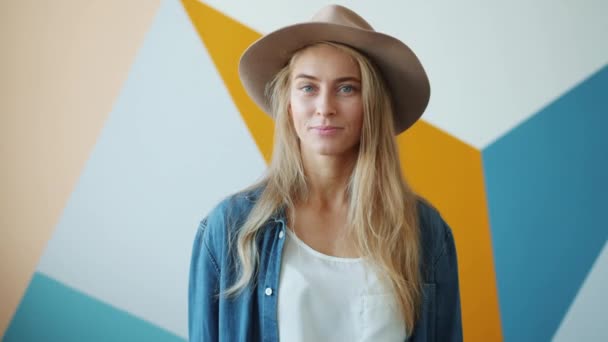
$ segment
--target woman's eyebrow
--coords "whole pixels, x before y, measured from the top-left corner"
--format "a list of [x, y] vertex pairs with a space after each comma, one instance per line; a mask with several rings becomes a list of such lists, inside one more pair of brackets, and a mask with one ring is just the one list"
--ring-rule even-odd
[[352, 76], [347, 76], [345, 77], [338, 78], [334, 81], [337, 82], [345, 82], [347, 81], [356, 82], [360, 83], [360, 79], [356, 77]]
[[[340, 77], [334, 80], [334, 82], [339, 83], [339, 82], [352, 81], [360, 83], [360, 79], [358, 77], [352, 76], [343, 76], [345, 77]], [[294, 80], [299, 78], [303, 78], [317, 81], [320, 80], [316, 77], [311, 75], [303, 74], [299, 74], [294, 77]]]
[[310, 79], [313, 80], [317, 80], [319, 79], [315, 77], [310, 75], [304, 74], [299, 74], [294, 77], [294, 80], [300, 78]]

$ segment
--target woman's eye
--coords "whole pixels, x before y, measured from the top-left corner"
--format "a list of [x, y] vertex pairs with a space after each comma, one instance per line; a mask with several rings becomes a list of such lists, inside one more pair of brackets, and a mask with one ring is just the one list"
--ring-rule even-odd
[[340, 91], [344, 93], [350, 93], [354, 91], [354, 87], [350, 85], [345, 85], [340, 88]]
[[314, 90], [312, 86], [308, 85], [301, 87], [301, 90], [305, 92], [306, 93], [312, 92]]

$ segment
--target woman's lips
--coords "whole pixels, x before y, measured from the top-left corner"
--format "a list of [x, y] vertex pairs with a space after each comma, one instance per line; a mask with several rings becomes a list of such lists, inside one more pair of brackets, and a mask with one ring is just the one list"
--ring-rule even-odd
[[312, 127], [312, 130], [316, 133], [323, 136], [335, 134], [337, 132], [341, 129], [341, 127], [331, 126], [319, 126], [315, 127]]

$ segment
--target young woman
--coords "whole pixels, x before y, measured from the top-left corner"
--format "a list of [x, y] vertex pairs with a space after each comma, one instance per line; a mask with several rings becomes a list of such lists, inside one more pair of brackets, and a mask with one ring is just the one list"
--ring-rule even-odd
[[223, 200], [201, 221], [195, 238], [191, 261], [189, 295], [189, 341], [461, 341], [462, 335], [456, 252], [451, 231], [436, 209], [409, 188], [401, 173], [395, 136], [410, 127], [423, 113], [429, 98], [429, 83], [423, 68], [412, 51], [398, 39], [374, 31], [365, 20], [350, 10], [340, 6], [329, 6], [320, 10], [311, 21], [286, 27], [264, 36], [249, 47], [241, 57], [239, 72], [245, 88], [254, 101], [276, 120], [272, 161], [264, 178], [256, 184]]

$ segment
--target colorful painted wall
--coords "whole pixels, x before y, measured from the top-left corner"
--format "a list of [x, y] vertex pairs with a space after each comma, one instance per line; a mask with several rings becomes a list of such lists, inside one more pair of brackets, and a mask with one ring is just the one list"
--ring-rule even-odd
[[[0, 268], [0, 334], [4, 341], [184, 341], [187, 337], [187, 281], [192, 241], [199, 220], [224, 196], [253, 182], [262, 174], [270, 155], [272, 122], [248, 99], [237, 78], [237, 61], [244, 48], [263, 33], [308, 18], [327, 1], [294, 2], [215, 0], [60, 1], [25, 1], [0, 3], [0, 162]], [[339, 1], [365, 16], [376, 29], [399, 37], [415, 51], [428, 71], [432, 90], [431, 102], [422, 120], [398, 138], [404, 172], [413, 187], [438, 207], [454, 231], [458, 251], [465, 341], [608, 341], [605, 309], [608, 305], [608, 224], [603, 214], [608, 204], [608, 95], [608, 1], [523, 1], [398, 2], [382, 1]]]

